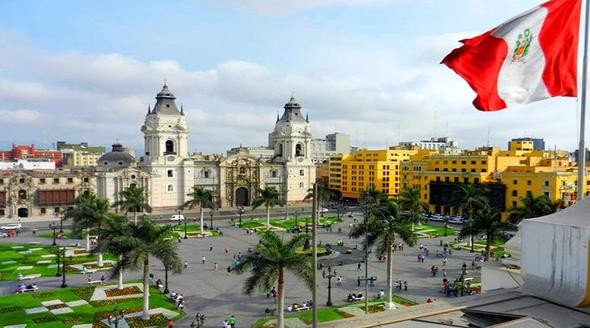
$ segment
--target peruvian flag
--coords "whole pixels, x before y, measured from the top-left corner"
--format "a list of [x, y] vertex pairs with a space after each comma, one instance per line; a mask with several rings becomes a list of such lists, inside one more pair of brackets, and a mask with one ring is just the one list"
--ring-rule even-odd
[[468, 82], [477, 95], [473, 103], [476, 108], [483, 111], [494, 111], [506, 108], [508, 103], [527, 103], [557, 96], [577, 97], [577, 57], [581, 4], [581, 0], [551, 0], [518, 16], [479, 36], [461, 41], [464, 45], [454, 50], [441, 61]]

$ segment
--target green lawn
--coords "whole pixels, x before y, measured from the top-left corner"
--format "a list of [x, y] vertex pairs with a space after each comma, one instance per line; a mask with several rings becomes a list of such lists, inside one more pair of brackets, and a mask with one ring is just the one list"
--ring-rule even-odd
[[[95, 287], [76, 287], [71, 288], [48, 290], [43, 290], [21, 294], [0, 297], [0, 328], [7, 325], [26, 324], [28, 328], [55, 328], [70, 327], [74, 325], [93, 323], [108, 317], [111, 311], [116, 308], [128, 312], [135, 312], [142, 309], [142, 298], [135, 298], [118, 300], [98, 301], [89, 301]], [[72, 307], [73, 312], [62, 314], [54, 314], [47, 312], [27, 314], [24, 309], [42, 307], [42, 301], [59, 300], [63, 302], [77, 301], [82, 299], [90, 302], [88, 304]], [[179, 312], [173, 304], [160, 292], [154, 288], [150, 288], [150, 308], [156, 308], [160, 307]], [[180, 314], [174, 319], [178, 319], [184, 314]], [[165, 322], [157, 326], [165, 327]], [[155, 322], [159, 317], [153, 316]]]
[[[275, 227], [281, 228], [287, 230], [291, 230], [292, 228], [297, 226], [301, 228], [305, 228], [306, 219], [304, 216], [303, 218], [275, 219], [270, 219], [270, 224]], [[266, 224], [266, 218], [256, 218], [256, 219], [245, 221], [247, 220], [242, 220], [242, 228], [247, 229], [255, 229], [264, 228]], [[330, 216], [328, 217], [321, 217], [319, 221], [319, 226], [329, 226], [339, 221], [336, 216]], [[311, 224], [311, 217], [307, 217], [308, 224]], [[234, 222], [234, 226], [239, 226], [239, 222]]]
[[[318, 323], [326, 322], [338, 320], [345, 318], [353, 317], [354, 316], [341, 310], [343, 307], [355, 307], [364, 308], [364, 301], [360, 301], [353, 303], [349, 303], [337, 306], [329, 307], [324, 307], [318, 308]], [[312, 324], [312, 314], [311, 310], [293, 313], [289, 313], [285, 312], [285, 318], [291, 318], [296, 317], [307, 324]], [[417, 304], [417, 302], [394, 295], [392, 298], [393, 302], [400, 306], [412, 306]], [[383, 300], [374, 299], [369, 301], [370, 312], [376, 312], [377, 309], [382, 308]], [[262, 328], [267, 322], [277, 318], [273, 317], [258, 320], [253, 326], [253, 328]]]
[[[419, 237], [438, 237], [445, 236], [445, 229], [444, 227], [426, 224], [420, 225], [414, 225], [414, 230], [415, 234]], [[447, 229], [447, 235], [452, 236], [457, 234], [457, 230], [456, 230], [449, 226]]]
[[[56, 263], [56, 257], [52, 255], [53, 246], [22, 244], [24, 245], [12, 244], [0, 244], [0, 280], [16, 280], [18, 273], [22, 273], [23, 275], [38, 274], [42, 276], [56, 276], [57, 268], [53, 267]], [[68, 256], [67, 265], [96, 261], [96, 256], [91, 256], [83, 255], [81, 256], [74, 256], [70, 259]], [[104, 260], [116, 260], [113, 256], [106, 254], [103, 257]], [[79, 271], [72, 268], [68, 268], [67, 273], [79, 273]], [[82, 249], [78, 252], [84, 252]]]
[[[201, 233], [200, 226], [200, 224], [187, 224], [186, 228], [187, 234], [189, 238], [195, 237]], [[177, 237], [184, 237], [184, 224], [180, 224], [182, 225], [175, 225], [173, 229], [173, 234]], [[209, 232], [213, 236], [220, 236], [219, 232], [215, 230], [205, 230], [205, 232]]]

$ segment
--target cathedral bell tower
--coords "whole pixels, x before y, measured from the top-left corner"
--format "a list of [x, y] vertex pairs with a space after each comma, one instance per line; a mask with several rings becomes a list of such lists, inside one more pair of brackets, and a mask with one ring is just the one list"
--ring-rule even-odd
[[176, 162], [188, 156], [188, 141], [187, 141], [189, 130], [187, 126], [182, 106], [179, 112], [175, 102], [175, 96], [164, 83], [163, 89], [157, 95], [155, 104], [153, 110], [148, 105], [148, 111], [145, 118], [145, 122], [141, 129], [144, 135], [145, 152], [142, 164], [144, 166], [159, 163], [165, 163]]

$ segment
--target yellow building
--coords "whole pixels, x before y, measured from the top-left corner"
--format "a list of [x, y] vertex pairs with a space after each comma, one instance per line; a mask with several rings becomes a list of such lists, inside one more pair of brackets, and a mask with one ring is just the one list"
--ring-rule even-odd
[[83, 167], [96, 166], [98, 160], [105, 152], [105, 148], [97, 146], [88, 146], [88, 144], [84, 142], [79, 144], [68, 144], [63, 141], [58, 141], [57, 146], [58, 150], [62, 151], [64, 166], [67, 167]]
[[[457, 214], [452, 204], [454, 203], [454, 194], [459, 185], [469, 183], [486, 185], [490, 202], [495, 207], [505, 212], [505, 217], [508, 210], [515, 206], [521, 206], [520, 198], [529, 193], [535, 196], [546, 195], [553, 201], [562, 200], [566, 206], [571, 204], [575, 197], [575, 186], [577, 179], [577, 170], [568, 160], [563, 153], [534, 150], [532, 141], [511, 142], [511, 150], [501, 150], [496, 147], [484, 147], [471, 151], [465, 151], [460, 155], [427, 155], [417, 154], [410, 157], [409, 161], [403, 163], [401, 172], [402, 188], [418, 188], [421, 192], [421, 197], [424, 202], [429, 204], [432, 212], [447, 214]], [[585, 193], [588, 194], [590, 190], [590, 178], [587, 174]]]
[[339, 154], [330, 156], [327, 162], [328, 164], [329, 175], [328, 182], [328, 189], [334, 191], [340, 192], [341, 190], [342, 159], [347, 157], [350, 155], [343, 155]]
[[401, 166], [403, 162], [409, 160], [411, 156], [421, 153], [433, 153], [429, 150], [411, 149], [396, 147], [390, 147], [389, 149], [377, 150], [372, 150], [362, 149], [341, 159], [341, 185], [340, 190], [343, 197], [347, 198], [358, 199], [363, 191], [372, 186], [392, 198], [397, 197], [402, 189], [401, 186]]

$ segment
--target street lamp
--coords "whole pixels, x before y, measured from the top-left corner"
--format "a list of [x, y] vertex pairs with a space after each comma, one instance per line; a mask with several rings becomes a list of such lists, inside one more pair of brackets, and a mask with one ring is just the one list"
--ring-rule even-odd
[[63, 250], [62, 269], [62, 281], [61, 288], [65, 288], [69, 286], [66, 283], [66, 271], [65, 273], [66, 267], [66, 250], [64, 246]]
[[111, 324], [114, 324], [114, 328], [118, 328], [118, 325], [121, 320], [124, 320], [124, 316], [123, 311], [120, 310], [116, 308], [114, 310], [113, 309], [114, 315], [110, 314], [107, 320], [110, 327]]
[[53, 230], [53, 241], [52, 245], [55, 246], [56, 246], [56, 232], [57, 226], [55, 222], [51, 222], [53, 223], [49, 224], [49, 229]]
[[241, 229], [242, 225], [242, 215], [243, 215], [245, 211], [243, 207], [241, 207], [238, 209], [239, 219], [239, 226]]
[[56, 256], [57, 268], [56, 275], [54, 276], [58, 277], [61, 276], [60, 263], [61, 256], [61, 252], [59, 248], [57, 248], [57, 258]]
[[328, 299], [326, 304], [327, 306], [331, 306], [333, 305], [331, 299], [331, 287], [332, 289], [331, 283], [331, 279], [335, 277], [336, 277], [336, 275], [332, 273], [332, 268], [330, 267], [328, 267], [328, 275], [327, 275], [324, 277], [328, 279]]
[[210, 230], [213, 230], [213, 220], [214, 212], [212, 209], [209, 213], [210, 217]]

